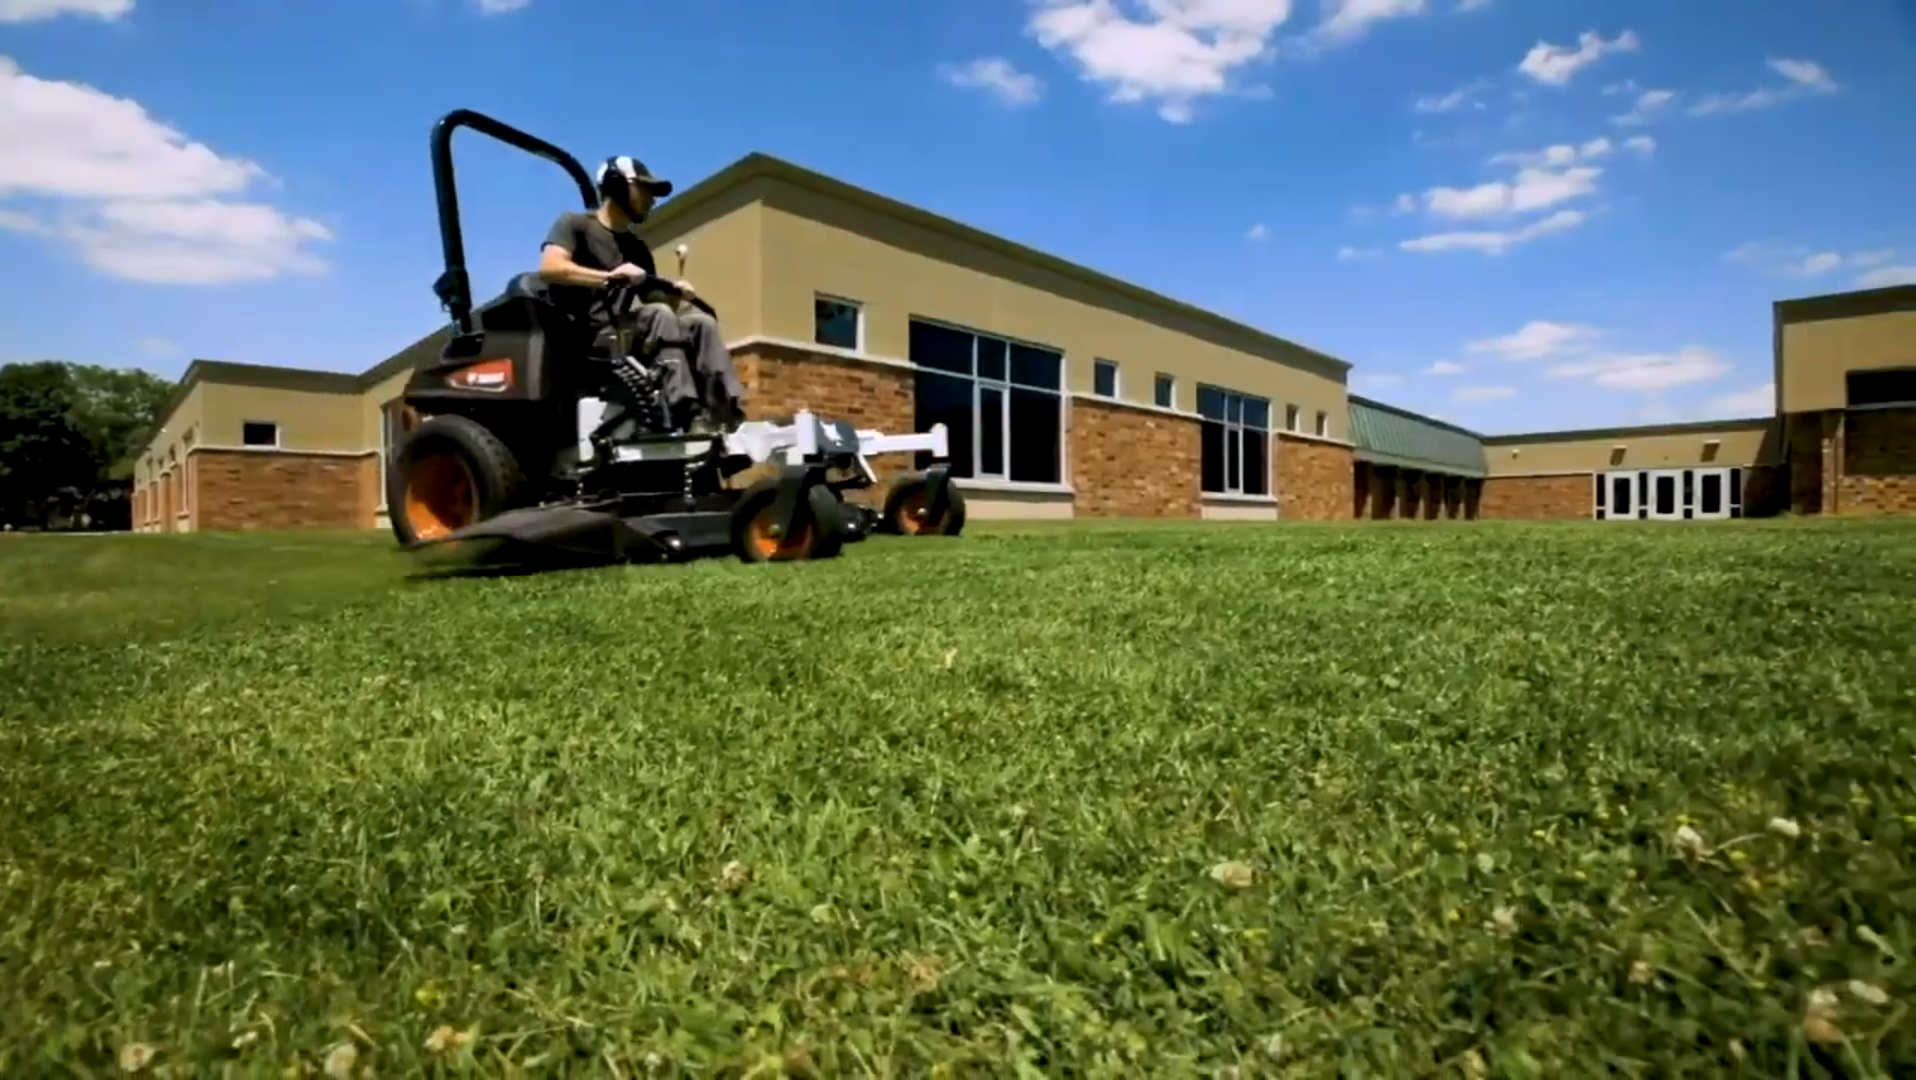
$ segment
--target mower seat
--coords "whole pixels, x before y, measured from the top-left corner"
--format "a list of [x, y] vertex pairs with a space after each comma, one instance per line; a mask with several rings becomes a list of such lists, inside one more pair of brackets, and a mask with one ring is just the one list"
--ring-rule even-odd
[[509, 280], [501, 298], [529, 300], [539, 303], [550, 304], [549, 286], [537, 272], [529, 272], [516, 275]]

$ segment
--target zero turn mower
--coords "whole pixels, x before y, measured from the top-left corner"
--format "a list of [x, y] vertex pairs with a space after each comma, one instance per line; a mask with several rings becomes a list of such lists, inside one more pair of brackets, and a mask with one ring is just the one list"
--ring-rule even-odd
[[[893, 436], [800, 412], [788, 422], [748, 421], [721, 435], [691, 435], [672, 429], [660, 392], [664, 364], [681, 356], [632, 356], [622, 333], [612, 348], [591, 341], [572, 318], [551, 304], [536, 273], [517, 276], [498, 299], [473, 309], [450, 151], [453, 132], [464, 126], [559, 165], [574, 180], [588, 208], [597, 208], [596, 188], [578, 161], [557, 147], [470, 109], [442, 117], [432, 132], [431, 151], [445, 269], [433, 288], [451, 317], [453, 331], [439, 355], [421, 360], [403, 392], [403, 433], [391, 456], [392, 529], [407, 550], [466, 541], [498, 541], [594, 561], [675, 560], [730, 550], [746, 562], [826, 558], [875, 530], [908, 535], [957, 534], [965, 524], [964, 498], [949, 478], [947, 430]], [[843, 500], [843, 492], [877, 484], [868, 458], [884, 453], [915, 453], [922, 465], [893, 482], [879, 512]], [[616, 325], [642, 301], [629, 286], [616, 285], [600, 294]], [[728, 482], [753, 466], [770, 466], [769, 475], [741, 489]], [[653, 298], [670, 285], [650, 278], [642, 288]], [[701, 298], [682, 298], [713, 312]]]

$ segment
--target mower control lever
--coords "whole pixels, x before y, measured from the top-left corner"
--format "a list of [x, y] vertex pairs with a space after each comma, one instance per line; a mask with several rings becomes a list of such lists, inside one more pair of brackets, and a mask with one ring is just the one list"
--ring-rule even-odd
[[688, 301], [709, 315], [716, 317], [716, 310], [701, 297], [684, 293], [673, 280], [654, 275], [649, 275], [635, 282], [624, 278], [610, 278], [601, 288], [607, 298], [608, 306], [615, 310], [623, 308], [628, 301], [622, 292], [629, 290], [641, 296], [648, 294], [662, 294], [673, 302]]

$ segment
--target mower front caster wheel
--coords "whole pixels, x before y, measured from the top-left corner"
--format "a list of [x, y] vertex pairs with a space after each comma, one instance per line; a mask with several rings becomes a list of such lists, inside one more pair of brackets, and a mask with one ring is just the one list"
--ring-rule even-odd
[[768, 480], [752, 487], [734, 509], [732, 523], [733, 547], [739, 558], [747, 562], [788, 561], [831, 558], [839, 554], [846, 530], [841, 503], [835, 493], [823, 484], [809, 484], [795, 509], [794, 519], [782, 535], [777, 528], [778, 481]]
[[954, 536], [962, 532], [966, 519], [966, 504], [962, 493], [948, 478], [945, 482], [945, 494], [942, 507], [933, 508], [931, 479], [921, 474], [903, 477], [893, 485], [886, 498], [880, 528], [889, 534], [909, 536], [941, 535]]

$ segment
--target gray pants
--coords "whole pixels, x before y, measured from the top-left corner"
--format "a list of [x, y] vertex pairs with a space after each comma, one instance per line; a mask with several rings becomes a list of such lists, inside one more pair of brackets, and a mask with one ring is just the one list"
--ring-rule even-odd
[[[643, 357], [655, 357], [664, 364], [665, 373], [662, 385], [668, 405], [678, 415], [697, 405], [722, 418], [740, 408], [745, 392], [714, 318], [688, 303], [676, 309], [664, 303], [644, 303], [634, 314], [636, 333], [632, 352]], [[671, 356], [675, 350], [681, 353], [680, 357]]]

